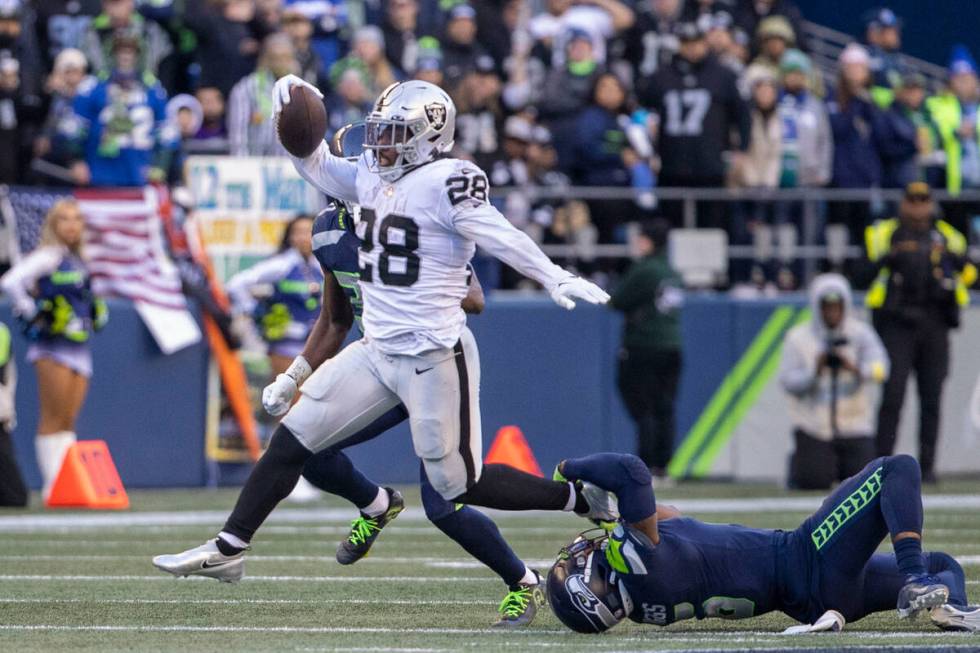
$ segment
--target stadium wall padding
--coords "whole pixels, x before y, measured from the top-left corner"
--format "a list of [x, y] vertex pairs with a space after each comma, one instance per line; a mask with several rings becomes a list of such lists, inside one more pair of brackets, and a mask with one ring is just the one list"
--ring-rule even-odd
[[[521, 428], [546, 473], [561, 458], [602, 450], [634, 450], [633, 428], [622, 406], [615, 384], [621, 320], [615, 312], [587, 305], [567, 313], [542, 297], [491, 297], [485, 314], [469, 319], [481, 351], [484, 452], [500, 427], [513, 424]], [[773, 369], [778, 363], [782, 334], [797, 321], [806, 318], [804, 299], [737, 301], [710, 295], [690, 295], [682, 314], [684, 364], [677, 410], [678, 454], [687, 457], [684, 472], [744, 479], [783, 480], [790, 443], [790, 424]], [[112, 318], [105, 332], [94, 338], [95, 377], [79, 423], [79, 436], [106, 439], [127, 487], [196, 486], [207, 482], [207, 463], [204, 456], [207, 356], [203, 343], [168, 357], [161, 354], [133, 308], [124, 302], [111, 302]], [[980, 308], [968, 310], [953, 342], [953, 364], [945, 395], [939, 459], [940, 471], [980, 471], [980, 450], [965, 419], [969, 398], [980, 370]], [[419, 470], [405, 424], [372, 442], [350, 449], [351, 458], [371, 477], [384, 483], [413, 483]], [[22, 470], [33, 488], [39, 484], [32, 448], [37, 411], [35, 375], [23, 358], [27, 344], [13, 327], [19, 379], [15, 444]], [[911, 383], [898, 448], [914, 453], [917, 408]], [[222, 465], [222, 482], [242, 482], [246, 466]], [[0, 303], [0, 319], [12, 324], [9, 305]], [[701, 440], [686, 449], [680, 441], [693, 432]]]

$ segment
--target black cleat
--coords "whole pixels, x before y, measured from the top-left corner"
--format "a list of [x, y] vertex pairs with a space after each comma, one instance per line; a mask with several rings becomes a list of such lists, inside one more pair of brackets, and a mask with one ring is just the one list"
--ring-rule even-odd
[[500, 619], [492, 625], [496, 628], [519, 628], [529, 625], [534, 619], [538, 610], [546, 604], [546, 597], [542, 588], [542, 580], [539, 572], [533, 571], [538, 581], [536, 584], [518, 584], [517, 589], [509, 592], [502, 601], [498, 609], [501, 615]]
[[339, 544], [336, 553], [336, 560], [342, 565], [351, 565], [366, 556], [383, 528], [397, 517], [405, 508], [403, 496], [397, 491], [385, 486], [385, 490], [389, 496], [389, 506], [386, 512], [377, 517], [367, 517], [363, 513], [351, 523], [351, 530], [347, 538]]
[[897, 609], [899, 617], [903, 619], [915, 617], [920, 611], [943, 605], [948, 601], [949, 589], [937, 577], [924, 574], [906, 577], [906, 583], [899, 592]]

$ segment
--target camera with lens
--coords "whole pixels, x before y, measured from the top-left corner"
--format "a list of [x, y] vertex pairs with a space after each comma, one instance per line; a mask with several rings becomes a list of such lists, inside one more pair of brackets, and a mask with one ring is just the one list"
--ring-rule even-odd
[[843, 359], [838, 352], [838, 348], [845, 346], [848, 342], [847, 338], [840, 336], [832, 336], [827, 339], [826, 348], [826, 359], [828, 368], [833, 371], [837, 371], [843, 367]]

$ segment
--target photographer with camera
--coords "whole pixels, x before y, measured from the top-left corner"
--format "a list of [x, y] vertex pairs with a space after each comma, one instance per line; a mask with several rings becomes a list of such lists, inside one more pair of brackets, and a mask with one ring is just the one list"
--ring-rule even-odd
[[874, 390], [888, 375], [889, 360], [881, 341], [871, 327], [851, 314], [851, 288], [846, 279], [839, 274], [824, 274], [815, 278], [808, 293], [814, 317], [789, 331], [785, 340], [779, 378], [790, 399], [789, 409], [794, 428], [795, 449], [790, 462], [789, 486], [801, 489], [827, 489], [835, 482], [851, 477], [875, 456], [874, 425]]
[[934, 462], [939, 425], [942, 388], [949, 366], [949, 330], [959, 326], [961, 308], [969, 304], [968, 288], [977, 278], [977, 269], [968, 259], [966, 238], [948, 223], [938, 218], [928, 184], [914, 181], [907, 185], [897, 218], [875, 222], [866, 229], [867, 254], [876, 275], [866, 297], [866, 304], [872, 311], [872, 321], [889, 354], [893, 371], [885, 386], [878, 418], [877, 455], [892, 455], [909, 374], [914, 370], [920, 405], [919, 420], [919, 461], [924, 483], [935, 482]]

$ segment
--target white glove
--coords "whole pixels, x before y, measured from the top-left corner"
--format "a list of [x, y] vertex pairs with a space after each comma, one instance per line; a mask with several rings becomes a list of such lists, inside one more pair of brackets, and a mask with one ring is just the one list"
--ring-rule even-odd
[[580, 277], [570, 276], [558, 282], [550, 292], [551, 298], [560, 306], [571, 311], [576, 305], [572, 298], [584, 300], [593, 304], [605, 304], [610, 300], [610, 296], [595, 284]]
[[268, 413], [273, 416], [278, 416], [284, 414], [290, 407], [298, 387], [295, 380], [286, 374], [279, 374], [273, 382], [264, 388], [262, 395], [262, 402], [263, 406]]
[[845, 617], [835, 610], [828, 610], [813, 624], [805, 624], [790, 627], [783, 631], [783, 635], [791, 635], [804, 634], [818, 632], [838, 632], [842, 631], [845, 625]]
[[273, 88], [273, 116], [274, 120], [278, 120], [279, 115], [283, 107], [290, 103], [290, 91], [292, 87], [301, 86], [305, 87], [313, 91], [316, 95], [322, 99], [323, 95], [314, 85], [310, 84], [301, 78], [295, 75], [289, 74], [279, 79], [275, 84]]

